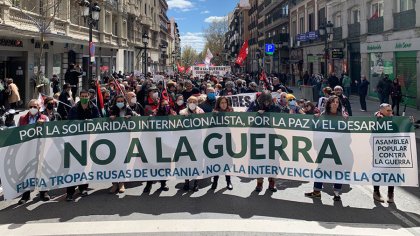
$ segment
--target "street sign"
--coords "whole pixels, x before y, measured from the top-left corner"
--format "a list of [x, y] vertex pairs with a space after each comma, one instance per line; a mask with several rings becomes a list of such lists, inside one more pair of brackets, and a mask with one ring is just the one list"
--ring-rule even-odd
[[275, 50], [275, 45], [273, 44], [266, 44], [265, 47], [265, 53], [268, 55], [273, 55]]

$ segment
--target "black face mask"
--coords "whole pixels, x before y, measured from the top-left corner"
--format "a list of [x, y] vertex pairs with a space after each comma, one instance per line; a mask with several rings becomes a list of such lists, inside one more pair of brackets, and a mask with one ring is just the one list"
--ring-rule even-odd
[[48, 103], [46, 107], [48, 110], [53, 110], [54, 108], [54, 104]]

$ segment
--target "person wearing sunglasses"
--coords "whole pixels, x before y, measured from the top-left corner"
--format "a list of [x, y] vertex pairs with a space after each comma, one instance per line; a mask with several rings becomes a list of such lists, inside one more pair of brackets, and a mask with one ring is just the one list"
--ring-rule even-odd
[[[29, 110], [26, 115], [20, 117], [18, 124], [18, 126], [21, 126], [33, 124], [42, 124], [49, 121], [49, 118], [40, 112], [40, 105], [38, 100], [37, 99], [33, 99], [29, 101], [28, 106], [27, 106]], [[18, 202], [18, 205], [22, 205], [26, 203], [26, 202], [30, 200], [30, 191], [25, 191], [27, 192], [24, 192], [21, 198]], [[40, 199], [43, 201], [49, 201], [50, 197], [47, 191], [40, 191]]]
[[56, 106], [53, 97], [47, 97], [46, 99], [45, 97], [44, 104], [45, 108], [42, 114], [48, 117], [50, 121], [57, 121], [62, 120], [62, 118], [61, 116], [55, 109]]

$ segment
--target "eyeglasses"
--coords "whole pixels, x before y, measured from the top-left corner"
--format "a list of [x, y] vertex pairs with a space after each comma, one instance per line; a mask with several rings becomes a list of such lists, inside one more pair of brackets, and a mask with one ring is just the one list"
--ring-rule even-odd
[[36, 108], [37, 110], [38, 106], [29, 106], [29, 108]]

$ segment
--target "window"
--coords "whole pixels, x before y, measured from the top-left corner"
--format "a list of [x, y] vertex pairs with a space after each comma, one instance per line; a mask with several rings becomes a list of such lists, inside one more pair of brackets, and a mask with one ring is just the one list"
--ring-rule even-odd
[[400, 0], [400, 12], [414, 9], [414, 5], [413, 0]]
[[382, 17], [383, 15], [383, 1], [379, 1], [381, 2], [376, 2], [371, 4], [371, 19], [375, 19], [379, 17]]
[[311, 31], [315, 31], [315, 22], [314, 17], [315, 19], [314, 13], [312, 13], [308, 15], [308, 31], [313, 32]]
[[319, 8], [318, 15], [318, 28], [321, 24], [322, 25], [326, 23], [326, 18], [325, 7], [320, 9]]
[[342, 15], [338, 14], [335, 16], [334, 25], [336, 27], [341, 27], [341, 16]]
[[304, 17], [300, 17], [299, 20], [299, 32], [301, 33], [305, 33], [305, 27], [304, 23], [305, 25]]
[[360, 9], [355, 9], [353, 10], [352, 11], [351, 16], [351, 20], [352, 24], [357, 23], [361, 22], [360, 21]]

